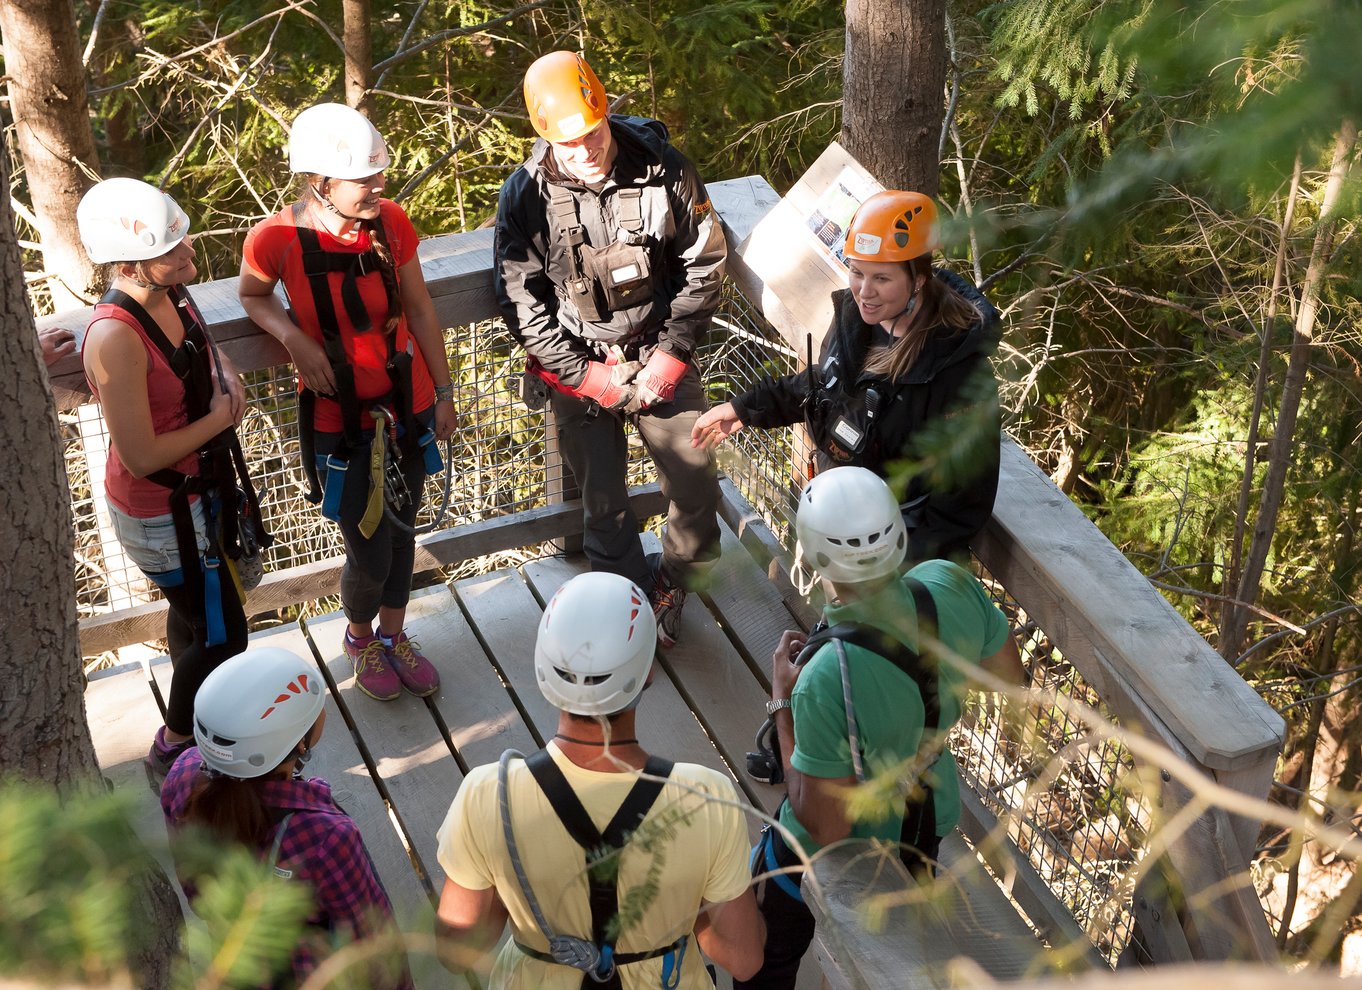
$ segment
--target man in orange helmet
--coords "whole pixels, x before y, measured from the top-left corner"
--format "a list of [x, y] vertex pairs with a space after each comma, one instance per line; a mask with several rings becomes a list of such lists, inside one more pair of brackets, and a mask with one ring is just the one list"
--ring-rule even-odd
[[[525, 74], [524, 92], [530, 120], [540, 138], [529, 159], [502, 186], [496, 225], [494, 286], [509, 329], [528, 351], [527, 386], [545, 382], [563, 453], [583, 496], [585, 549], [593, 568], [622, 574], [650, 592], [662, 647], [674, 645], [687, 586], [693, 586], [699, 570], [718, 555], [717, 483], [712, 453], [689, 444], [691, 427], [707, 407], [693, 355], [718, 305], [726, 245], [704, 186], [691, 162], [669, 144], [667, 129], [660, 121], [609, 114], [604, 87], [585, 60], [573, 52], [556, 51], [539, 58]], [[660, 558], [645, 558], [626, 486], [625, 418], [631, 418], [652, 455], [670, 504]]]

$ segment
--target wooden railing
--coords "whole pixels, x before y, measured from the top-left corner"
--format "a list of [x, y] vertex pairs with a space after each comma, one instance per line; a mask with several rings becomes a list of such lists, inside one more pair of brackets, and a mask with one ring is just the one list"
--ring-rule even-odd
[[[1082, 675], [1125, 729], [1140, 732], [1206, 780], [1255, 799], [1266, 796], [1284, 734], [1284, 723], [1014, 444], [1006, 441], [995, 515], [975, 550], [980, 561]], [[1168, 870], [1146, 870], [1147, 877], [1175, 875], [1183, 903], [1195, 905], [1195, 920], [1186, 924], [1161, 884], [1147, 883], [1135, 893], [1134, 910], [1144, 948], [1155, 961], [1275, 957], [1264, 916], [1247, 878], [1248, 857], [1256, 836], [1257, 821], [1230, 816], [1169, 766], [1154, 766], [1158, 789], [1144, 798], [1169, 812], [1205, 806], [1167, 848]], [[479, 231], [423, 240], [419, 254], [441, 325], [462, 326], [497, 316], [490, 280], [492, 233]], [[418, 571], [581, 531], [580, 509], [560, 500], [543, 508], [438, 532], [421, 539]], [[732, 248], [729, 277], [747, 298], [760, 306], [796, 353], [802, 353], [804, 329], [767, 290], [744, 255], [747, 236], [779, 199], [764, 179], [751, 177], [709, 185]], [[243, 372], [275, 366], [288, 360], [281, 346], [249, 323], [237, 300], [234, 278], [195, 286], [194, 293], [215, 337]], [[1012, 877], [1011, 896], [1043, 934], [1072, 933], [1074, 921], [1014, 846], [994, 854], [995, 873]], [[248, 611], [276, 608], [335, 592], [341, 560], [335, 558], [271, 573], [251, 597]], [[150, 603], [82, 620], [81, 642], [87, 654], [161, 636], [164, 604]], [[89, 400], [78, 357], [70, 356], [51, 370], [58, 405], [69, 409]], [[966, 793], [964, 831], [978, 842], [997, 832], [997, 821], [984, 802]], [[640, 517], [658, 513], [664, 503], [655, 485], [634, 492]], [[39, 322], [83, 330], [90, 312], [66, 312]], [[770, 553], [781, 554], [767, 534], [763, 542]], [[841, 869], [834, 857], [819, 869]], [[859, 976], [879, 986], [869, 968]], [[1149, 766], [1147, 758], [1136, 752], [1136, 764]]]

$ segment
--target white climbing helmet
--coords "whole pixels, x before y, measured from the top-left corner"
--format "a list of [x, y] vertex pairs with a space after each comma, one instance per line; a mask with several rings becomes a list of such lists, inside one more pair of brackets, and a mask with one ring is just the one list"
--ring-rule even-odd
[[290, 171], [297, 173], [312, 173], [331, 178], [353, 180], [366, 178], [388, 168], [391, 160], [384, 140], [372, 123], [359, 111], [343, 104], [323, 103], [306, 109], [294, 119], [289, 138]]
[[320, 671], [291, 651], [276, 647], [251, 648], [224, 662], [209, 674], [196, 693], [194, 708], [194, 738], [204, 763], [211, 769], [232, 777], [248, 779], [263, 776], [276, 768], [308, 733], [324, 708], [325, 694]]
[[180, 243], [189, 233], [189, 219], [173, 198], [146, 182], [129, 178], [113, 178], [99, 182], [87, 191], [77, 207], [76, 219], [80, 237], [92, 262], [99, 264], [118, 262], [139, 262], [161, 257]]
[[611, 715], [627, 709], [643, 689], [653, 662], [657, 628], [648, 598], [629, 578], [603, 571], [577, 575], [561, 586], [545, 608], [538, 630], [535, 653], [535, 669], [541, 692], [552, 705], [569, 713], [586, 716]]
[[802, 493], [796, 516], [796, 528], [801, 560], [827, 580], [843, 583], [863, 582], [895, 574], [907, 554], [907, 536], [900, 508], [888, 486], [879, 476], [866, 468], [847, 466], [825, 471], [809, 481]]

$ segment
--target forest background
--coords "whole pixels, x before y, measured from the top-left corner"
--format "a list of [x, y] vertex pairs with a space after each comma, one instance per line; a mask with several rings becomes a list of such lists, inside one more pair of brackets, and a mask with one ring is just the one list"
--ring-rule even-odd
[[[985, 287], [1007, 318], [999, 359], [1009, 431], [1226, 658], [1287, 718], [1290, 734], [1273, 797], [1323, 819], [1357, 821], [1362, 771], [1362, 725], [1353, 719], [1362, 678], [1358, 600], [1362, 405], [1359, 401], [1359, 173], [1355, 115], [1362, 102], [1356, 63], [1362, 8], [1344, 0], [1155, 3], [1142, 0], [962, 0], [944, 7], [942, 127], [924, 153], [942, 168], [912, 184], [938, 193], [949, 217], [949, 264]], [[431, 0], [373, 4], [352, 0], [24, 3], [2, 0], [0, 11], [10, 95], [2, 105], [11, 204], [32, 307], [41, 314], [89, 295], [93, 281], [57, 245], [74, 239], [70, 214], [54, 216], [13, 117], [21, 63], [69, 43], [80, 56], [58, 67], [84, 78], [91, 143], [75, 185], [124, 174], [165, 186], [194, 218], [203, 279], [235, 275], [246, 229], [293, 198], [285, 152], [286, 122], [300, 108], [325, 99], [362, 104], [389, 141], [395, 160], [387, 186], [425, 235], [476, 228], [493, 216], [497, 188], [530, 148], [519, 85], [534, 56], [557, 47], [584, 50], [622, 111], [660, 118], [710, 181], [757, 172], [783, 192], [841, 131], [848, 7], [812, 0], [539, 0], [525, 4]], [[1355, 907], [1362, 885], [1349, 864], [1310, 859], [1299, 876], [1292, 833], [1264, 834], [1259, 863], [1286, 876], [1277, 924], [1283, 949], [1339, 957], [1347, 935], [1362, 926]], [[903, 74], [877, 79], [881, 96], [915, 98]], [[54, 87], [47, 99], [55, 119], [69, 99]], [[1319, 930], [1342, 913], [1341, 931]]]

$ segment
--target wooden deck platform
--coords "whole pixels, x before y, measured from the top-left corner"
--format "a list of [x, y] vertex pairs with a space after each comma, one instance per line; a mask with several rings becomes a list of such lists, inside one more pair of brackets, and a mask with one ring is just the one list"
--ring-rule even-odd
[[[441, 671], [442, 691], [427, 700], [405, 695], [389, 704], [374, 701], [356, 691], [350, 666], [339, 649], [345, 621], [338, 612], [306, 622], [331, 684], [327, 733], [307, 771], [331, 781], [338, 801], [357, 820], [403, 925], [409, 930], [429, 931], [433, 900], [443, 883], [434, 836], [464, 775], [473, 766], [494, 762], [507, 747], [528, 753], [540, 747], [556, 726], [556, 712], [542, 698], [533, 681], [533, 644], [540, 610], [559, 584], [586, 567], [583, 558], [548, 557], [506, 570], [419, 592], [410, 602], [407, 629]], [[709, 590], [686, 606], [680, 644], [662, 657], [655, 681], [644, 697], [638, 725], [640, 737], [650, 751], [727, 770], [755, 809], [771, 813], [784, 790], [754, 782], [741, 769], [769, 691], [764, 669], [781, 631], [798, 624], [777, 590], [727, 527], [723, 554]], [[92, 678], [85, 698], [100, 764], [116, 786], [140, 794], [136, 826], [155, 844], [165, 841], [159, 807], [146, 785], [140, 760], [161, 715], [143, 667], [136, 665]], [[976, 956], [987, 971], [1001, 978], [1028, 973], [1040, 946], [998, 887], [972, 882], [959, 915], [959, 951]], [[939, 959], [958, 953], [942, 935], [952, 924], [939, 918], [927, 964], [892, 985], [939, 986]], [[253, 636], [253, 644], [281, 646], [311, 657], [304, 635], [297, 624]], [[449, 977], [430, 960], [412, 960], [422, 987], [449, 985]], [[149, 668], [162, 693], [168, 690], [170, 666], [163, 657]], [[977, 860], [958, 842], [961, 876], [978, 876]], [[831, 915], [830, 924], [860, 927], [865, 921], [850, 912]], [[815, 965], [804, 966], [800, 985], [812, 990], [820, 976]], [[755, 814], [748, 819], [754, 836], [762, 824]], [[967, 944], [975, 933], [977, 954]]]

